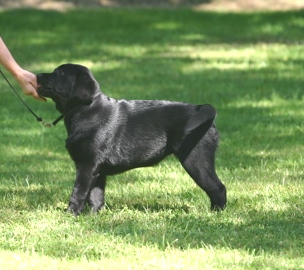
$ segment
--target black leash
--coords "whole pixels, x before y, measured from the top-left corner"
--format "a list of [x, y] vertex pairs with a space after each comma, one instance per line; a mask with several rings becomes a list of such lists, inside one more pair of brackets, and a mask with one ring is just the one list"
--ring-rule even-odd
[[12, 85], [8, 80], [0, 68], [0, 72], [3, 77], [8, 84], [17, 96], [30, 112], [35, 116], [36, 120], [42, 124], [43, 126], [48, 127], [56, 126], [57, 123], [64, 118], [64, 115], [59, 116], [54, 122], [50, 123], [45, 123], [42, 119], [42, 118], [37, 116], [33, 111], [25, 102], [20, 96], [13, 86]]

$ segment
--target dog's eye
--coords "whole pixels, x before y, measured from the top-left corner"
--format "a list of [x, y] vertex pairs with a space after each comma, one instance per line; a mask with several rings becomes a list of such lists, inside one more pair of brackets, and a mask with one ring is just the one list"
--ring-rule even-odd
[[59, 69], [55, 70], [56, 74], [56, 75], [63, 76], [64, 74], [65, 73], [61, 70], [57, 70]]

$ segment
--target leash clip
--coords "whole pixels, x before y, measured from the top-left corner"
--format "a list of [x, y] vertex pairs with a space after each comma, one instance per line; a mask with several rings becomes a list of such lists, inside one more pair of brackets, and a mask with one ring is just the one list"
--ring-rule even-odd
[[47, 123], [42, 120], [42, 118], [38, 117], [36, 117], [37, 121], [39, 122], [45, 127], [51, 128], [56, 126], [57, 123], [64, 118], [64, 115], [60, 115], [55, 121], [51, 123]]
[[41, 123], [44, 127], [48, 127], [51, 128], [52, 126], [52, 124], [44, 122], [42, 119], [43, 118], [37, 117], [37, 119], [36, 117], [37, 121]]
[[51, 128], [55, 126], [54, 125], [50, 123], [46, 123], [43, 121], [41, 121], [41, 124], [45, 127]]

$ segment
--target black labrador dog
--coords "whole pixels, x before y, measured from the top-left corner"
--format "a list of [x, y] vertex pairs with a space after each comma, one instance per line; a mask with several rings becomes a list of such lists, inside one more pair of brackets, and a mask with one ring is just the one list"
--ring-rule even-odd
[[218, 142], [218, 134], [214, 125], [216, 110], [210, 105], [195, 105], [181, 102], [138, 100], [116, 100], [107, 96], [100, 91], [99, 85], [88, 68], [80, 65], [70, 64], [64, 64], [55, 69], [52, 73], [42, 73], [37, 75], [39, 95], [50, 98], [54, 101], [59, 112], [63, 114], [68, 136], [66, 140], [66, 147], [76, 166], [77, 171], [76, 178], [68, 209], [76, 215], [80, 214], [84, 209], [87, 202], [95, 213], [104, 207], [104, 199], [106, 180], [106, 176], [117, 174], [134, 168], [154, 165], [170, 154], [174, 154], [188, 173], [194, 180], [207, 194], [211, 201], [211, 209], [216, 210], [224, 209], [226, 202], [226, 189], [215, 172], [215, 153]]

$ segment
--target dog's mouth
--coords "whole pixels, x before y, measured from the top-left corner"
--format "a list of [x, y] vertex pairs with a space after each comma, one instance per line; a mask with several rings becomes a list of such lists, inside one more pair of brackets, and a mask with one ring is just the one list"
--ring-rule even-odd
[[38, 83], [38, 87], [37, 91], [38, 95], [43, 97], [46, 98], [50, 98], [54, 100], [54, 101], [58, 99], [61, 96], [52, 85]]
[[46, 77], [46, 76], [42, 74], [38, 74], [37, 77], [37, 82], [38, 86], [37, 89], [37, 93], [41, 96], [48, 98], [53, 98], [56, 88], [53, 82]]
[[38, 84], [37, 88], [37, 92], [39, 96], [46, 98], [47, 97], [44, 93], [42, 86], [43, 85]]
[[56, 92], [54, 88], [45, 85], [39, 84], [38, 83], [38, 87], [37, 92], [39, 96], [46, 98], [50, 98], [54, 101], [56, 105], [56, 109], [62, 113], [63, 113], [62, 98], [62, 96], [60, 99], [60, 95], [56, 94]]

